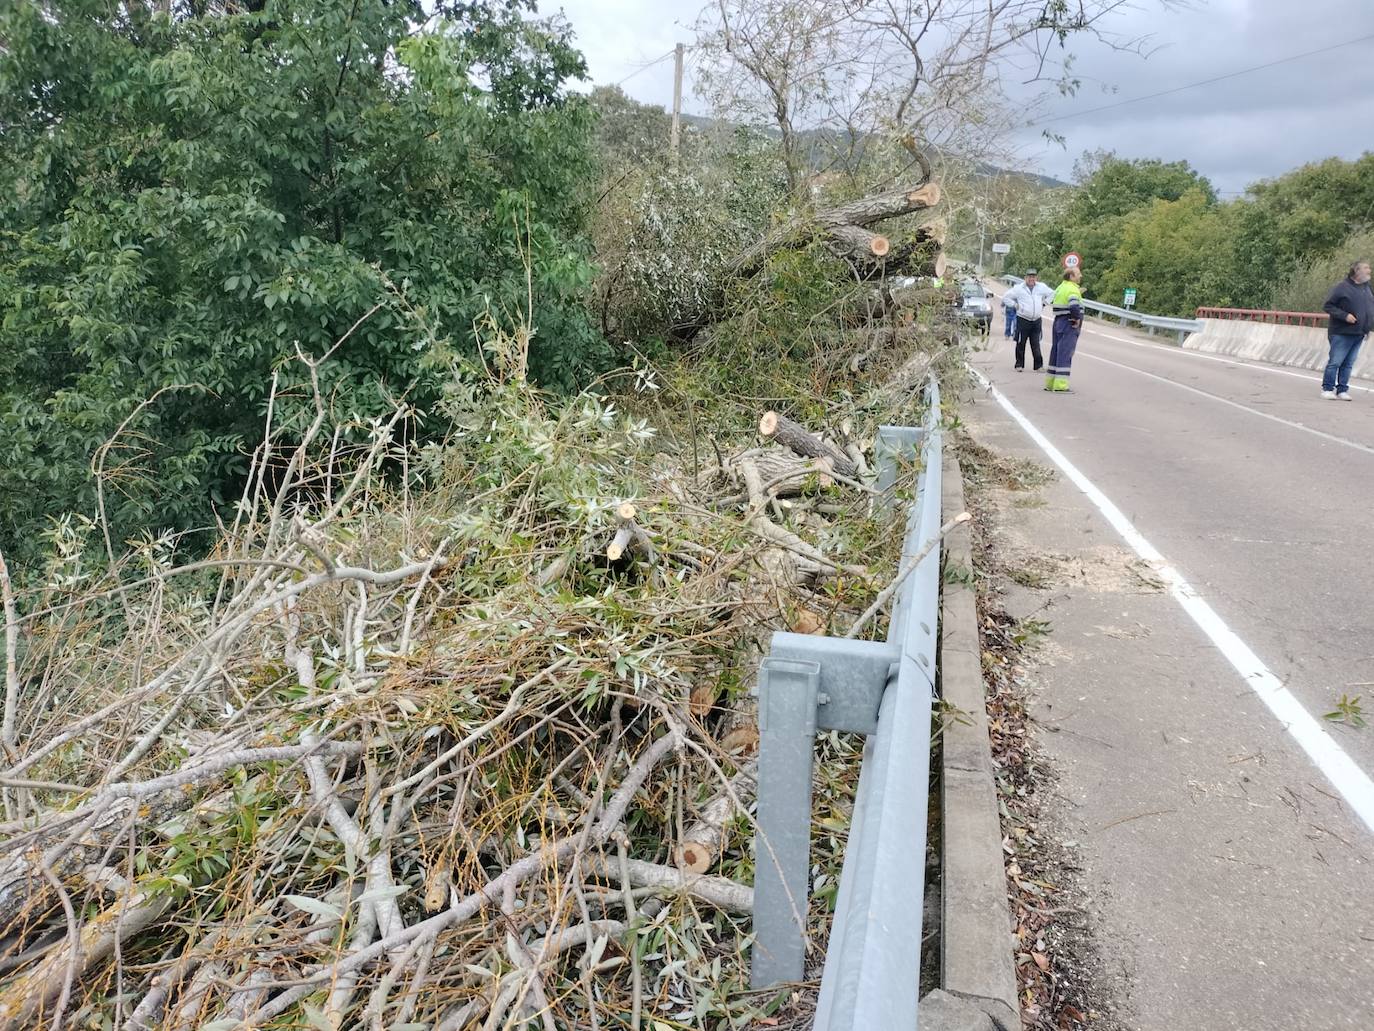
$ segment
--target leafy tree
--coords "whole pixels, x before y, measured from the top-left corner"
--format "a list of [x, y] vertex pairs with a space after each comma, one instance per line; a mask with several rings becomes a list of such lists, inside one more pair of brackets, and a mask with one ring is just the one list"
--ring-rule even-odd
[[662, 337], [722, 298], [720, 292], [730, 259], [757, 238], [787, 196], [787, 182], [773, 142], [757, 131], [739, 127], [718, 142], [714, 134], [703, 134], [676, 169], [663, 168], [662, 163], [614, 170], [594, 220], [594, 236], [601, 275], [597, 283], [597, 309], [604, 333], [616, 339]]
[[1359, 259], [1369, 260], [1374, 254], [1374, 229], [1368, 229], [1348, 237], [1327, 256], [1314, 258], [1304, 263], [1275, 289], [1271, 302], [1276, 309], [1290, 311], [1320, 312], [1324, 302], [1334, 284], [1347, 276], [1351, 265]]
[[1083, 257], [1085, 292], [1111, 301], [1125, 285], [1140, 288], [1140, 303], [1152, 312], [1183, 314], [1201, 305], [1251, 307], [1320, 305], [1316, 294], [1342, 273], [1367, 237], [1359, 235], [1374, 223], [1374, 152], [1354, 161], [1332, 159], [1308, 165], [1275, 179], [1252, 185], [1243, 199], [1220, 205], [1209, 182], [1182, 162], [1126, 161], [1104, 151], [1086, 155], [1075, 168], [1078, 183], [1060, 208], [1043, 210], [1035, 222], [1017, 236], [1013, 251], [1016, 265], [1049, 263], [1070, 249]]
[[1334, 158], [1301, 167], [1276, 179], [1253, 184], [1238, 205], [1240, 227], [1238, 237], [1238, 275], [1248, 284], [1253, 304], [1273, 304], [1271, 295], [1276, 283], [1313, 261], [1337, 253], [1349, 236], [1374, 225], [1374, 153], [1367, 153], [1354, 162]]
[[1210, 182], [1185, 161], [1165, 162], [1153, 159], [1121, 159], [1111, 152], [1097, 151], [1086, 154], [1075, 163], [1074, 176], [1078, 187], [1068, 216], [1077, 221], [1129, 214], [1155, 200], [1179, 200], [1187, 191], [1200, 191], [1207, 204], [1216, 204], [1217, 196]]
[[1085, 154], [1075, 165], [1076, 186], [1057, 198], [1055, 206], [1041, 211], [1036, 221], [1017, 236], [1012, 248], [1013, 271], [1022, 266], [1056, 266], [1065, 252], [1074, 251], [1082, 258], [1083, 284], [1086, 295], [1110, 300], [1115, 293], [1115, 280], [1108, 281], [1129, 228], [1140, 214], [1157, 201], [1174, 202], [1187, 195], [1195, 195], [1207, 209], [1216, 205], [1216, 195], [1211, 183], [1184, 162], [1165, 162], [1149, 159], [1126, 160], [1104, 150]]
[[530, 372], [552, 386], [571, 386], [608, 365], [614, 357], [581, 303], [593, 276], [583, 231], [593, 171], [590, 107], [563, 90], [584, 69], [564, 21], [528, 21], [529, 0], [440, 4], [431, 18], [418, 0], [347, 4], [268, 0], [229, 5], [179, 2], [168, 11], [101, 0], [13, 0], [0, 6], [0, 140], [0, 358], [8, 373], [0, 395], [0, 548], [28, 548], [49, 515], [92, 509], [92, 454], [123, 424], [107, 499], [116, 538], [142, 529], [202, 527], [244, 474], [247, 451], [260, 436], [273, 370], [284, 376], [276, 417], [288, 424], [305, 402], [290, 391], [294, 353], [321, 354], [375, 307], [324, 366], [324, 387], [342, 408], [366, 417], [388, 396], [407, 392], [423, 408], [434, 399], [444, 374], [436, 341], [471, 349], [472, 324], [488, 309], [501, 319], [524, 315], [535, 328]]
[[1131, 286], [1138, 290], [1138, 307], [1151, 313], [1184, 317], [1193, 314], [1198, 306], [1233, 306], [1236, 302], [1233, 255], [1230, 250], [1233, 238], [1234, 220], [1230, 210], [1213, 204], [1201, 189], [1189, 191], [1177, 200], [1160, 200], [1124, 218], [1116, 256], [1100, 281], [1102, 298], [1118, 304], [1123, 290]]
[[592, 90], [589, 99], [596, 116], [596, 135], [597, 149], [604, 167], [611, 171], [652, 165], [660, 166], [665, 163], [671, 128], [671, 116], [660, 106], [641, 103], [628, 96], [619, 86], [598, 86]]

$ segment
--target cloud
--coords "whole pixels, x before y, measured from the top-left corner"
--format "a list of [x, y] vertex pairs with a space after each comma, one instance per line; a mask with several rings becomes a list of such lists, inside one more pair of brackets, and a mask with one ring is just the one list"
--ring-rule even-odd
[[[1363, 130], [1374, 118], [1374, 97], [1369, 89], [1368, 54], [1374, 50], [1374, 40], [1328, 50], [1335, 44], [1374, 34], [1374, 5], [1346, 0], [1217, 0], [1185, 9], [1138, 8], [1110, 22], [1108, 28], [1125, 36], [1150, 35], [1146, 58], [1117, 52], [1105, 45], [1080, 41], [1073, 70], [1084, 84], [1077, 95], [1047, 105], [1048, 128], [1066, 137], [1065, 149], [1046, 147], [1039, 137], [1046, 125], [1018, 132], [1014, 143], [1031, 154], [1045, 172], [1065, 179], [1081, 152], [1104, 147], [1125, 156], [1188, 160], [1225, 193], [1235, 194], [1251, 183], [1330, 156], [1356, 158], [1374, 142], [1374, 134]], [[1106, 105], [1224, 76], [1228, 78], [1135, 103], [1098, 110]], [[1231, 73], [1279, 61], [1275, 66], [1237, 75]], [[1325, 52], [1289, 61], [1281, 60], [1318, 49]]]
[[[564, 0], [560, 3], [540, 3], [541, 15], [561, 10], [575, 29], [577, 44], [587, 59], [591, 85], [622, 83], [626, 92], [642, 102], [671, 107], [673, 84], [673, 60], [668, 56], [679, 41], [690, 45], [695, 35], [691, 27], [696, 17], [696, 7], [679, 8], [677, 14], [665, 14], [665, 5], [642, 0]], [[699, 113], [691, 93], [691, 63], [689, 51], [684, 88], [684, 111]]]
[[[1029, 122], [1049, 121], [1013, 133], [1002, 162], [1068, 179], [1075, 160], [1085, 151], [1103, 148], [1127, 157], [1185, 160], [1211, 179], [1221, 192], [1234, 195], [1253, 182], [1329, 156], [1354, 158], [1374, 146], [1374, 98], [1369, 72], [1374, 39], [1103, 112], [1093, 109], [1231, 73], [1374, 34], [1374, 4], [1367, 0], [1203, 0], [1165, 5], [1158, 0], [1141, 0], [1107, 18], [1102, 28], [1118, 40], [1144, 40], [1143, 57], [1082, 36], [1069, 40], [1073, 73], [1082, 83], [1077, 95], [1034, 106], [1040, 88], [1008, 83], [1013, 102], [1026, 106]], [[691, 43], [698, 6], [671, 7], [649, 0], [562, 0], [561, 5], [542, 4], [545, 13], [561, 8], [572, 23], [594, 83], [618, 83], [637, 100], [669, 106], [672, 95], [673, 61], [660, 59], [678, 42]], [[692, 92], [692, 56], [689, 48], [684, 101], [685, 111], [705, 114]], [[1042, 134], [1047, 128], [1065, 137], [1066, 147], [1047, 144]]]

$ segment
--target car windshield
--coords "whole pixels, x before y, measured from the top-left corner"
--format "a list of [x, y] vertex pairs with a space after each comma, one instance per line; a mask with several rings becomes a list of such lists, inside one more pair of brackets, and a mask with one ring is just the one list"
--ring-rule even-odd
[[969, 282], [961, 285], [962, 294], [964, 298], [981, 298], [987, 296], [981, 284]]

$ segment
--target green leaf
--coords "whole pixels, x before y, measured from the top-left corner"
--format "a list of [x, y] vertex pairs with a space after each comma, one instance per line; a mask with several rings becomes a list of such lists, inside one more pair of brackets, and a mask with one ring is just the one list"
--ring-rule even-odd
[[332, 904], [311, 897], [296, 895], [286, 895], [282, 898], [298, 910], [320, 918], [337, 920], [342, 918], [342, 912]]
[[356, 901], [360, 905], [369, 902], [394, 899], [408, 893], [409, 887], [402, 885], [395, 885], [388, 887], [379, 887], [363, 893]]

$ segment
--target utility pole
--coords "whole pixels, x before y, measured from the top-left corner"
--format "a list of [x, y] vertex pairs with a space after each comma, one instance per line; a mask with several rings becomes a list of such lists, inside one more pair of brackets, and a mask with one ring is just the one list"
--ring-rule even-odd
[[684, 44], [678, 43], [675, 49], [675, 62], [673, 104], [670, 143], [670, 160], [675, 168], [678, 162], [680, 143], [680, 123], [682, 88], [684, 65]]

